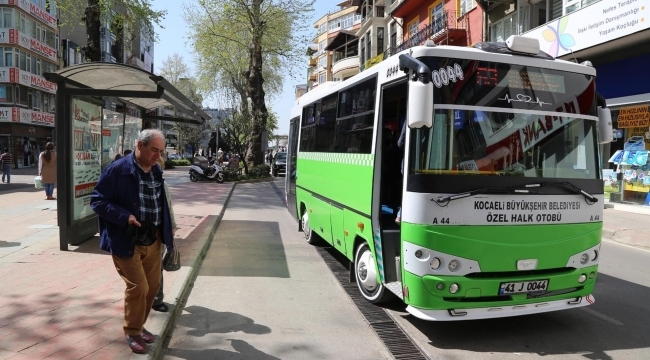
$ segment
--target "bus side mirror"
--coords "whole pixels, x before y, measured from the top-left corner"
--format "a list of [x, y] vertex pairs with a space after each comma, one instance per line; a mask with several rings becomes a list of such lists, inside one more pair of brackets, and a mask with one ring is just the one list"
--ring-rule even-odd
[[408, 118], [408, 127], [411, 128], [432, 127], [433, 121], [433, 84], [430, 80], [426, 83], [417, 80], [415, 81], [409, 81], [407, 114]]
[[598, 111], [600, 142], [601, 144], [605, 144], [610, 143], [614, 139], [613, 132], [613, 126], [611, 116], [611, 112], [609, 108], [598, 107]]

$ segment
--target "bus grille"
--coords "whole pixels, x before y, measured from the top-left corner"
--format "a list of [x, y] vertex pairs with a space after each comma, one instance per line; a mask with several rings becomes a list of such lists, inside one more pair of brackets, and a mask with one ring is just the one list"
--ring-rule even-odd
[[468, 278], [478, 279], [497, 278], [501, 278], [516, 279], [521, 277], [536, 276], [542, 276], [561, 275], [566, 274], [572, 272], [574, 268], [563, 267], [565, 268], [544, 269], [536, 270], [519, 271], [499, 272], [489, 272], [471, 273], [464, 276]]

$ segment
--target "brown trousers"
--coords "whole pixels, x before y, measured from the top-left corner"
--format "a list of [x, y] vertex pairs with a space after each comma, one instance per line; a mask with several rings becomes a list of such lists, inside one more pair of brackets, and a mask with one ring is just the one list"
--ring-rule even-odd
[[162, 247], [161, 235], [158, 231], [158, 240], [153, 244], [149, 246], [142, 246], [136, 245], [133, 257], [121, 257], [113, 256], [113, 261], [118, 272], [126, 284], [124, 304], [124, 333], [131, 336], [140, 335], [150, 312], [155, 297], [159, 289], [161, 281], [161, 269]]

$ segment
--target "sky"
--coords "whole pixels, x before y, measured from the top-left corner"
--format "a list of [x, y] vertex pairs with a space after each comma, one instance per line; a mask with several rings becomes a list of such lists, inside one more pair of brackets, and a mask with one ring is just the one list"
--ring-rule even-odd
[[[154, 10], [167, 10], [167, 15], [164, 21], [165, 29], [156, 26], [156, 32], [159, 36], [159, 40], [154, 47], [154, 73], [158, 73], [164, 59], [176, 52], [182, 56], [190, 68], [194, 69], [194, 55], [186, 24], [183, 18], [183, 4], [193, 3], [193, 0], [153, 0], [153, 6]], [[295, 65], [294, 74], [304, 74], [304, 79], [294, 80], [287, 76], [284, 82], [283, 91], [271, 101], [267, 101], [267, 107], [278, 115], [279, 121], [278, 134], [288, 135], [289, 125], [289, 113], [295, 102], [294, 86], [306, 83], [307, 56], [304, 61]], [[311, 24], [328, 12], [336, 10], [336, 5], [340, 1], [324, 0], [316, 0], [312, 17]], [[313, 38], [316, 30], [310, 25], [309, 38]], [[203, 106], [214, 106], [206, 101]], [[305, 44], [305, 53], [309, 44]]]

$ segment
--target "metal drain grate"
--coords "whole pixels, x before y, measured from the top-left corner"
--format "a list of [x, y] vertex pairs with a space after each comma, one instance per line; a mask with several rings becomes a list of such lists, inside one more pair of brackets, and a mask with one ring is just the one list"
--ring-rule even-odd
[[349, 283], [349, 271], [335, 257], [332, 252], [336, 251], [330, 248], [318, 247], [318, 251], [321, 256], [346, 292], [353, 301], [364, 317], [394, 358], [398, 360], [426, 360], [428, 359], [399, 326], [398, 324], [394, 322], [384, 309], [369, 302], [361, 295], [357, 287], [356, 283]]

